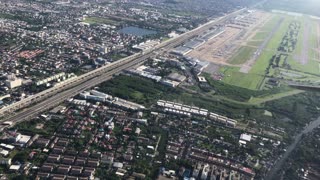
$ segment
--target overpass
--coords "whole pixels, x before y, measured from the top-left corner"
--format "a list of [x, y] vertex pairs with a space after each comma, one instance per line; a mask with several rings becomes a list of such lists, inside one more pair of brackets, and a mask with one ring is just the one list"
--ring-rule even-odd
[[10, 121], [14, 124], [34, 117], [40, 113], [52, 108], [63, 102], [63, 101], [72, 97], [83, 91], [99, 84], [112, 78], [114, 74], [118, 73], [125, 69], [127, 69], [143, 62], [154, 55], [153, 53], [157, 52], [160, 54], [166, 52], [192, 38], [208, 30], [213, 26], [236, 16], [246, 10], [246, 8], [244, 8], [204, 24], [196, 28], [177, 37], [164, 42], [149, 50], [147, 50], [142, 53], [138, 53], [122, 59], [89, 72], [75, 78], [69, 79], [53, 87], [3, 108], [0, 111], [1, 122]]

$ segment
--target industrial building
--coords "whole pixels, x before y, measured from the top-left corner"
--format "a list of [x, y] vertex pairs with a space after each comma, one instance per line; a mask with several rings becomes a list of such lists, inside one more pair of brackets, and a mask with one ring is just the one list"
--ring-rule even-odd
[[160, 44], [160, 41], [158, 40], [148, 40], [148, 41], [140, 43], [140, 44], [132, 46], [134, 47], [132, 48], [137, 49], [143, 51], [150, 49], [154, 47], [159, 44]]
[[197, 49], [195, 48], [200, 47], [204, 42], [205, 44], [205, 41], [201, 39], [194, 39], [192, 40], [191, 40], [184, 44], [184, 47], [187, 47], [191, 49]]
[[186, 76], [181, 75], [177, 73], [172, 73], [170, 74], [169, 74], [167, 78], [174, 81], [182, 82], [186, 80]]
[[215, 29], [209, 32], [200, 38], [206, 41], [210, 40], [216, 37], [225, 32], [224, 28], [219, 28]]
[[181, 46], [174, 48], [171, 52], [171, 53], [176, 54], [182, 56], [186, 55], [187, 54], [192, 51], [192, 49], [188, 47]]
[[136, 75], [150, 79], [155, 80], [153, 81], [160, 82], [162, 78], [162, 77], [154, 75], [148, 72], [136, 70], [135, 69], [132, 69], [124, 71], [129, 74]]
[[161, 82], [161, 84], [175, 88], [176, 87], [181, 83], [179, 82], [167, 79], [162, 79]]

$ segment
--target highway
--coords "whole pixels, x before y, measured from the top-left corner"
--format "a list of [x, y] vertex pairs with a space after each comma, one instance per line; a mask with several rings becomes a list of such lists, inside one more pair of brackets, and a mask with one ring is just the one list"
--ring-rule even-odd
[[177, 37], [164, 42], [149, 50], [147, 50], [142, 53], [138, 53], [115, 62], [94, 70], [75, 78], [67, 80], [60, 84], [13, 104], [3, 108], [0, 111], [1, 122], [10, 121], [14, 124], [23, 121], [28, 120], [35, 117], [41, 113], [56, 106], [66, 100], [74, 96], [87, 89], [89, 89], [99, 84], [112, 78], [116, 74], [124, 70], [132, 67], [143, 62], [149, 58], [154, 56], [154, 51], [159, 54], [170, 51], [173, 48], [198, 35], [203, 33], [213, 26], [236, 16], [246, 10], [246, 8], [244, 8], [209, 22]]

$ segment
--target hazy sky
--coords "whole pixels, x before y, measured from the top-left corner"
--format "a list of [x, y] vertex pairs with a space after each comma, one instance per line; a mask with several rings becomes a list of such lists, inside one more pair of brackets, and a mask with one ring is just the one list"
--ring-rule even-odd
[[267, 7], [271, 9], [278, 9], [290, 11], [300, 12], [302, 13], [315, 15], [320, 16], [320, 0], [268, 0], [268, 5]]

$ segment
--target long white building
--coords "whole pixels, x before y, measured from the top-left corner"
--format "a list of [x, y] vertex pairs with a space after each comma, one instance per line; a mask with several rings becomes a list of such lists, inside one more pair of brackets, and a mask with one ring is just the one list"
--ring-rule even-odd
[[80, 97], [81, 97], [87, 100], [93, 100], [95, 101], [108, 103], [113, 105], [119, 107], [126, 109], [133, 110], [138, 110], [145, 109], [145, 107], [136, 103], [132, 102], [116, 97], [94, 90], [89, 91], [91, 92], [86, 92], [80, 93]]
[[206, 117], [219, 123], [223, 124], [227, 126], [235, 127], [237, 123], [237, 121], [224, 116], [219, 115], [208, 111], [207, 109], [203, 109], [195, 106], [191, 106], [185, 105], [178, 103], [168, 101], [160, 100], [157, 102], [157, 106], [163, 109], [163, 111], [169, 113], [174, 114], [191, 117], [192, 115]]

